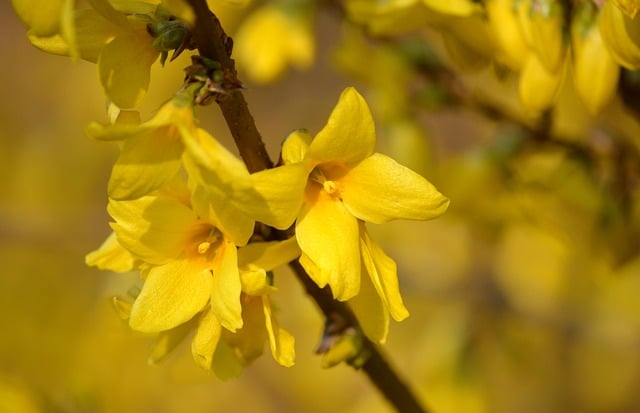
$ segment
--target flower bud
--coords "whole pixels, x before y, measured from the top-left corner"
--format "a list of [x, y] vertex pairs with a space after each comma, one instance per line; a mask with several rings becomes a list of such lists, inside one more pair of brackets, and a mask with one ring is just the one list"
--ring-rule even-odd
[[343, 362], [352, 363], [358, 361], [361, 366], [364, 361], [359, 361], [359, 356], [360, 356], [363, 351], [363, 339], [361, 334], [359, 334], [353, 330], [348, 329], [339, 337], [327, 351], [323, 353], [321, 364], [323, 368], [328, 368], [333, 367]]
[[554, 72], [550, 72], [542, 63], [537, 54], [531, 52], [520, 75], [518, 89], [521, 102], [526, 109], [535, 112], [540, 112], [551, 107], [555, 99], [555, 97], [564, 74], [563, 66]]
[[175, 20], [171, 20], [167, 21], [149, 23], [149, 31], [153, 36], [155, 33], [155, 38], [152, 43], [153, 47], [160, 52], [167, 52], [179, 48], [184, 42], [187, 37], [189, 30], [183, 22]]
[[540, 62], [549, 72], [554, 73], [559, 69], [566, 50], [563, 33], [564, 17], [564, 10], [560, 1], [556, 0], [541, 0], [533, 2], [531, 10], [531, 44], [532, 48], [538, 56]]
[[619, 67], [607, 49], [604, 43], [597, 25], [598, 16], [593, 5], [589, 3], [583, 3], [574, 16], [571, 29], [574, 75], [574, 82], [577, 93], [592, 114], [598, 113], [613, 97], [616, 91], [619, 73]]
[[489, 22], [489, 26], [495, 38], [498, 47], [497, 60], [514, 70], [520, 70], [525, 63], [529, 50], [519, 24], [515, 8], [512, 0], [486, 0], [485, 5]]
[[598, 26], [602, 37], [605, 44], [616, 62], [628, 69], [633, 70], [640, 68], [640, 19], [632, 19], [628, 17], [617, 7], [612, 2], [607, 1], [602, 8], [600, 12], [600, 17]]

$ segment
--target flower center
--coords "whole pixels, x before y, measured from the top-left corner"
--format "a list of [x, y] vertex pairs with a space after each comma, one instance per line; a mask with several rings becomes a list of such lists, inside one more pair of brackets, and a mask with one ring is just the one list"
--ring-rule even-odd
[[213, 259], [222, 240], [223, 236], [221, 232], [214, 226], [208, 224], [196, 230], [193, 237], [190, 250], [193, 255], [208, 259]]
[[315, 167], [312, 171], [309, 177], [309, 180], [319, 183], [322, 187], [325, 192], [332, 197], [339, 198], [339, 189], [337, 184], [335, 181], [327, 179], [323, 171], [319, 167]]
[[197, 248], [198, 253], [202, 255], [203, 254], [204, 254], [210, 249], [211, 243], [207, 241], [204, 241], [199, 244]]

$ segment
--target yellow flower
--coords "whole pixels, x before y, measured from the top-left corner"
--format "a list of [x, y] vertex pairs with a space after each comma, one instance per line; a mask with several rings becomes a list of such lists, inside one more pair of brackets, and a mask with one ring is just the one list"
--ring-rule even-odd
[[130, 324], [133, 329], [150, 333], [168, 330], [184, 323], [203, 310], [210, 303], [211, 309], [222, 326], [232, 331], [242, 327], [240, 300], [240, 277], [238, 272], [236, 243], [220, 230], [218, 223], [206, 218], [178, 199], [162, 194], [155, 194], [128, 201], [109, 201], [108, 211], [115, 222], [111, 224], [119, 243], [134, 257], [143, 263], [142, 270], [144, 285], [131, 310]]
[[[360, 277], [362, 270], [367, 274], [384, 308], [397, 321], [409, 315], [399, 294], [395, 263], [369, 237], [364, 222], [383, 223], [395, 219], [427, 220], [440, 215], [447, 209], [449, 201], [430, 183], [419, 175], [382, 154], [374, 152], [376, 140], [373, 120], [366, 102], [354, 88], [347, 88], [342, 94], [325, 127], [313, 138], [305, 131], [293, 132], [284, 143], [282, 154], [285, 165], [251, 175], [244, 191], [236, 194], [238, 207], [257, 220], [282, 229], [287, 227], [296, 219], [296, 236], [302, 253], [300, 261], [314, 281], [321, 287], [329, 285], [336, 300], [348, 300], [358, 295], [361, 286]], [[387, 326], [378, 327], [376, 337], [383, 341]]]
[[[249, 175], [242, 162], [232, 154], [205, 130], [197, 127], [192, 105], [194, 88], [190, 88], [163, 105], [151, 119], [142, 124], [122, 123], [103, 125], [94, 122], [87, 127], [87, 134], [95, 139], [120, 142], [120, 154], [113, 167], [108, 187], [108, 194], [111, 199], [120, 200], [136, 199], [162, 187], [175, 178], [188, 159], [194, 158], [194, 161], [206, 164], [210, 175], [216, 177], [216, 195], [224, 204], [230, 189], [228, 183], [237, 177]], [[196, 202], [200, 197], [201, 188], [195, 191]], [[196, 168], [191, 168], [190, 173], [197, 174]], [[209, 190], [215, 187], [209, 182]]]
[[254, 12], [242, 25], [234, 38], [236, 46], [235, 54], [239, 67], [244, 71], [250, 79], [258, 83], [268, 83], [274, 81], [285, 72], [288, 63], [300, 69], [305, 69], [311, 66], [314, 60], [315, 48], [310, 14], [305, 5], [298, 7], [291, 6], [267, 5]]
[[182, 93], [162, 106], [151, 120], [141, 124], [121, 124], [103, 125], [93, 122], [87, 128], [87, 134], [96, 139], [108, 141], [122, 141], [120, 155], [113, 168], [108, 188], [110, 198], [118, 200], [135, 199], [161, 187], [175, 177], [181, 167], [181, 158], [184, 151], [184, 136], [190, 137], [197, 133], [192, 106], [189, 93]]
[[49, 20], [53, 18], [60, 19], [60, 31], [55, 30], [58, 26], [46, 23], [51, 28], [45, 30], [45, 22], [41, 22], [39, 13], [24, 13], [20, 10], [31, 10], [34, 1], [15, 0], [14, 5], [20, 15], [34, 25], [29, 32], [29, 39], [37, 48], [50, 53], [78, 57], [97, 64], [100, 81], [109, 100], [120, 108], [133, 108], [139, 105], [147, 90], [150, 78], [150, 67], [162, 52], [164, 58], [167, 52], [181, 47], [186, 34], [186, 26], [176, 21], [168, 23], [168, 13], [158, 5], [159, 1], [143, 1], [111, 2], [104, 0], [91, 0], [91, 9], [73, 10], [73, 1], [53, 1], [51, 6], [47, 4], [46, 10], [49, 17], [49, 10], [55, 6], [62, 8], [63, 17], [59, 17], [51, 12]]
[[346, 12], [351, 20], [365, 25], [373, 33], [379, 35], [393, 35], [407, 33], [423, 26], [427, 23], [431, 23], [443, 21], [443, 17], [447, 16], [462, 17], [468, 17], [481, 14], [482, 6], [471, 0], [385, 0], [381, 1], [359, 0], [346, 0], [345, 5]]
[[[148, 333], [164, 333], [170, 337], [180, 330], [180, 326], [193, 320], [198, 324], [193, 342], [194, 356], [201, 366], [202, 360], [210, 362], [222, 328], [234, 332], [242, 327], [241, 284], [236, 247], [237, 243], [246, 243], [247, 239], [239, 240], [221, 230], [232, 223], [218, 223], [208, 211], [200, 211], [192, 208], [188, 201], [189, 194], [185, 186], [174, 185], [134, 200], [119, 201], [111, 200], [108, 206], [109, 213], [114, 220], [111, 225], [119, 244], [138, 264], [145, 283], [131, 308], [128, 322], [132, 329]], [[87, 261], [105, 267], [127, 269], [122, 264], [123, 253], [109, 239], [100, 249], [87, 257]], [[253, 223], [239, 213], [236, 217], [227, 217], [235, 225], [252, 228]], [[156, 349], [154, 358], [159, 358], [162, 351]]]
[[[269, 341], [269, 346], [274, 360], [285, 367], [293, 366], [295, 360], [294, 337], [279, 325], [272, 309], [270, 295], [277, 290], [272, 284], [270, 271], [296, 258], [300, 253], [294, 238], [284, 242], [252, 243], [238, 250], [238, 262], [242, 291], [240, 298], [242, 309], [243, 327], [233, 332], [227, 329], [220, 329], [216, 322], [216, 318], [205, 313], [192, 342], [192, 354], [197, 363], [205, 369], [212, 369], [221, 379], [237, 376], [242, 369], [262, 354], [265, 341]], [[209, 330], [213, 330], [213, 334]]]
[[98, 249], [88, 254], [85, 259], [86, 264], [102, 270], [108, 270], [116, 272], [128, 272], [133, 271], [140, 265], [131, 254], [118, 243], [116, 234], [112, 232]]
[[276, 268], [296, 259], [301, 253], [294, 237], [284, 242], [264, 242], [252, 243], [238, 250], [238, 262], [241, 278], [244, 327], [235, 334], [227, 334], [226, 342], [231, 345], [235, 344], [235, 354], [244, 365], [262, 353], [263, 344], [267, 339], [273, 358], [280, 364], [288, 367], [293, 365], [295, 360], [294, 337], [280, 326], [272, 309], [270, 295], [278, 290], [273, 285], [273, 280], [270, 272]]
[[73, 28], [70, 24], [72, 19], [69, 18], [73, 8], [74, 0], [12, 0], [12, 5], [16, 13], [28, 28], [31, 34], [41, 36], [51, 36], [61, 32], [68, 33], [68, 30]]
[[[234, 241], [220, 230], [215, 221], [203, 218], [185, 202], [178, 185], [132, 201], [109, 201], [109, 212], [115, 221], [112, 225], [114, 231], [98, 250], [87, 255], [87, 264], [116, 271], [129, 271], [140, 267], [144, 281], [143, 287], [132, 306], [118, 300], [114, 301], [132, 328], [142, 332], [159, 334], [149, 360], [154, 363], [164, 358], [192, 330], [196, 330], [192, 342], [192, 354], [197, 364], [206, 369], [212, 369], [223, 378], [233, 376], [262, 353], [265, 341], [269, 342], [274, 359], [281, 365], [292, 366], [295, 357], [293, 336], [279, 326], [271, 307], [270, 294], [275, 292], [270, 271], [298, 257], [300, 253], [294, 238], [284, 242], [254, 243], [238, 250]], [[229, 353], [214, 360], [218, 346]], [[234, 220], [239, 226], [244, 218], [238, 215]]]

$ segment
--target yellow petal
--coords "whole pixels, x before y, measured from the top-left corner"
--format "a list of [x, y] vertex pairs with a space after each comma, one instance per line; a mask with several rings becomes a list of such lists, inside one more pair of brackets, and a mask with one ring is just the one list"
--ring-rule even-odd
[[180, 168], [183, 146], [176, 129], [170, 126], [165, 128], [154, 128], [145, 133], [130, 138], [124, 141], [120, 155], [113, 167], [108, 187], [109, 196], [114, 199], [119, 200], [139, 198], [161, 187], [175, 177]]
[[574, 83], [576, 90], [587, 108], [594, 115], [604, 108], [615, 96], [619, 79], [620, 68], [607, 48], [602, 38], [601, 34], [596, 22], [587, 28], [581, 28], [575, 25], [572, 31], [572, 41], [573, 63]]
[[129, 34], [119, 36], [104, 47], [98, 60], [98, 68], [101, 83], [107, 96], [113, 103], [122, 108], [133, 108], [139, 105], [146, 92], [149, 82], [151, 65], [157, 58], [159, 53], [152, 47], [150, 37], [139, 36]]
[[390, 319], [389, 312], [379, 295], [373, 286], [370, 280], [365, 278], [361, 283], [361, 289], [358, 295], [349, 300], [349, 304], [353, 311], [365, 335], [371, 340], [383, 344], [386, 340], [389, 329], [389, 323]]
[[188, 321], [197, 313], [202, 310], [210, 298], [213, 279], [211, 271], [200, 263], [188, 260], [175, 260], [161, 266], [151, 268], [148, 274], [143, 287], [132, 308], [131, 315], [129, 321], [131, 328], [142, 332], [153, 333], [168, 330]]
[[441, 13], [464, 17], [468, 17], [474, 13], [481, 10], [481, 6], [470, 0], [450, 0], [446, 1], [438, 0], [422, 0], [425, 5]]
[[211, 307], [213, 311], [223, 327], [232, 332], [242, 327], [243, 323], [241, 314], [242, 310], [240, 302], [241, 286], [240, 278], [237, 261], [237, 250], [235, 245], [231, 242], [225, 241], [218, 251], [221, 255], [219, 263], [214, 271], [213, 281], [210, 292], [211, 296]]
[[133, 304], [125, 299], [116, 296], [112, 298], [112, 303], [115, 310], [119, 317], [123, 320], [128, 320], [130, 316], [131, 310]]
[[283, 160], [285, 164], [290, 164], [302, 162], [305, 157], [306, 152], [312, 140], [312, 137], [306, 129], [300, 129], [289, 134], [283, 143], [281, 154]]
[[112, 232], [98, 249], [86, 255], [85, 260], [86, 264], [90, 266], [94, 266], [102, 270], [110, 270], [116, 272], [125, 272], [132, 271], [135, 266], [135, 259], [129, 252], [118, 243], [115, 232]]
[[551, 107], [553, 104], [564, 74], [564, 67], [560, 68], [554, 73], [549, 72], [542, 64], [536, 53], [530, 53], [521, 72], [518, 87], [519, 96], [524, 108], [535, 113], [538, 113]]
[[86, 131], [89, 136], [95, 139], [108, 141], [123, 140], [134, 136], [154, 133], [154, 129], [165, 128], [163, 134], [171, 135], [172, 138], [179, 139], [183, 141], [190, 138], [191, 132], [195, 127], [195, 118], [192, 101], [193, 97], [189, 90], [185, 90], [160, 107], [152, 118], [141, 124], [139, 111], [123, 109], [112, 103], [109, 104], [108, 110], [111, 123], [105, 126], [95, 122], [89, 125]]
[[267, 332], [265, 328], [265, 319], [262, 306], [262, 301], [260, 297], [254, 297], [243, 295], [242, 303], [244, 324], [242, 328], [238, 330], [234, 333], [224, 330], [222, 335], [223, 341], [234, 349], [235, 355], [244, 366], [249, 364], [263, 353], [264, 349], [264, 344], [267, 339]]
[[388, 35], [395, 36], [404, 34], [422, 27], [429, 21], [433, 21], [435, 17], [439, 16], [430, 9], [423, 6], [419, 0], [387, 0], [383, 1], [359, 0], [350, 0], [345, 3], [345, 8], [350, 20], [367, 25], [368, 32], [374, 35]]
[[28, 26], [31, 32], [39, 36], [51, 36], [57, 33], [59, 28], [60, 20], [64, 6], [65, 0], [12, 0], [12, 4], [14, 9], [24, 24]]
[[253, 218], [240, 209], [235, 198], [237, 182], [248, 179], [249, 174], [244, 164], [232, 154], [213, 137], [203, 130], [198, 128], [192, 131], [183, 130], [182, 136], [187, 150], [182, 160], [188, 173], [193, 191], [192, 201], [194, 210], [201, 216], [213, 222], [232, 241], [237, 245], [245, 245], [252, 234], [255, 222]]
[[230, 195], [212, 187], [196, 186], [193, 190], [192, 199], [193, 207], [200, 217], [212, 223], [224, 233], [227, 238], [237, 245], [245, 245], [253, 233], [254, 226], [255, 222], [236, 207], [236, 206], [230, 199]]
[[347, 208], [353, 215], [362, 220], [374, 223], [383, 223], [395, 219], [401, 219], [424, 220], [436, 217], [445, 212], [449, 204], [449, 200], [440, 193], [434, 186], [421, 176], [384, 155], [375, 153], [354, 167], [345, 175], [339, 179], [339, 188], [341, 196]]
[[384, 252], [370, 237], [363, 223], [361, 226], [361, 249], [364, 266], [373, 285], [385, 306], [395, 321], [401, 321], [409, 315], [408, 311], [404, 305], [399, 289], [396, 263], [389, 257]]
[[[360, 285], [360, 255], [358, 225], [357, 221], [347, 210], [341, 202], [330, 197], [326, 192], [319, 189], [319, 185], [310, 184], [308, 190], [308, 204], [305, 205], [296, 225], [296, 236], [300, 247], [305, 257], [301, 262], [313, 280], [321, 287], [329, 284], [336, 299], [341, 300], [347, 300], [358, 293]], [[313, 268], [305, 265], [307, 259], [314, 263]]]
[[265, 318], [265, 323], [269, 338], [270, 349], [275, 360], [280, 364], [286, 367], [292, 366], [295, 362], [295, 338], [288, 332], [280, 327], [276, 319], [272, 314], [269, 297], [265, 295], [262, 298], [263, 309]]
[[79, 51], [77, 41], [75, 19], [74, 14], [75, 0], [64, 0], [62, 11], [60, 18], [60, 25], [59, 27], [60, 33], [69, 45], [69, 55], [74, 61], [78, 59], [79, 55]]
[[227, 380], [239, 377], [243, 370], [243, 365], [237, 357], [234, 349], [222, 340], [217, 345], [212, 364], [212, 369], [217, 377], [222, 380]]
[[[123, 0], [108, 0], [115, 10], [125, 15], [152, 15], [156, 12], [157, 6], [162, 1], [156, 0], [133, 1]], [[102, 3], [104, 0], [88, 0], [96, 10], [103, 7], [98, 7], [98, 3]], [[98, 10], [102, 12], [106, 10]]]
[[[74, 0], [64, 0], [57, 22], [59, 26], [55, 32], [47, 35], [35, 27], [28, 32], [28, 37], [32, 44], [38, 48], [48, 53], [71, 56], [73, 58], [81, 57], [86, 60], [96, 62], [98, 54], [102, 48], [113, 36], [107, 38], [103, 38], [101, 43], [96, 50], [93, 46], [98, 46], [93, 42], [104, 33], [102, 31], [105, 21], [92, 10], [80, 10], [74, 11]], [[87, 15], [96, 17], [102, 21], [94, 19], [95, 29], [93, 32], [86, 32], [87, 22], [85, 18]]]
[[292, 237], [284, 241], [262, 242], [255, 242], [239, 249], [238, 254], [238, 260], [239, 266], [244, 266], [252, 264], [267, 271], [270, 271], [280, 266], [285, 265], [292, 261], [300, 255], [300, 249], [298, 246], [296, 238]]
[[193, 357], [197, 364], [201, 367], [207, 370], [211, 369], [214, 354], [221, 335], [221, 326], [213, 311], [209, 308], [200, 315], [197, 329], [193, 339], [191, 348]]
[[94, 63], [98, 62], [99, 56], [105, 46], [115, 37], [124, 33], [124, 28], [113, 23], [113, 22], [106, 20], [92, 9], [78, 10], [75, 13], [75, 18], [76, 44], [81, 58]]
[[[149, 134], [153, 128], [145, 124], [140, 125], [132, 123], [115, 124], [105, 125], [95, 122], [91, 122], [87, 127], [85, 131], [90, 138], [103, 141], [118, 141], [130, 138], [137, 135]], [[114, 111], [118, 108], [118, 115], [120, 111], [118, 107], [112, 105], [111, 109]]]
[[248, 295], [255, 296], [259, 296], [272, 293], [277, 289], [271, 285], [269, 277], [264, 269], [251, 265], [239, 271], [240, 275], [242, 288], [242, 292]]
[[331, 162], [356, 163], [364, 159], [374, 151], [376, 140], [374, 124], [369, 108], [363, 97], [354, 89], [350, 87], [343, 91], [324, 128], [314, 138], [306, 153], [306, 157], [315, 163]]
[[169, 198], [152, 196], [148, 196], [132, 201], [109, 201], [108, 212], [116, 222], [111, 225], [118, 238], [119, 243], [137, 258], [150, 264], [158, 265], [163, 264], [176, 257], [182, 252], [184, 244], [190, 235], [189, 229], [197, 221], [193, 211], [181, 203]]
[[148, 358], [148, 363], [152, 365], [163, 361], [175, 348], [180, 345], [193, 328], [194, 326], [192, 322], [189, 322], [167, 331], [160, 332], [154, 343], [150, 354]]
[[207, 170], [217, 175], [217, 180], [223, 183], [228, 182], [237, 177], [242, 177], [248, 174], [246, 167], [242, 161], [232, 153], [213, 136], [209, 134], [206, 130], [199, 128], [186, 128], [181, 131], [183, 140], [187, 151], [187, 155], [191, 158], [196, 166], [202, 170]]
[[68, 44], [65, 40], [61, 35], [47, 36], [39, 36], [32, 33], [28, 33], [27, 35], [30, 42], [37, 48], [44, 52], [56, 55], [69, 56], [70, 54], [70, 49]]
[[239, 209], [256, 220], [279, 229], [286, 229], [293, 223], [301, 207], [305, 188], [309, 171], [302, 163], [298, 163], [265, 170], [252, 174], [248, 179], [241, 182], [234, 197], [234, 201]]
[[136, 110], [123, 110], [112, 104], [110, 104], [108, 108], [108, 115], [112, 123], [118, 125], [140, 125], [141, 121], [140, 112]]
[[[91, 7], [105, 19], [113, 24], [124, 28], [128, 28], [129, 24], [127, 20], [126, 15], [132, 13], [122, 12], [115, 9], [111, 3], [107, 0], [89, 0]], [[137, 13], [142, 14], [149, 14], [151, 13], [146, 13], [142, 10], [137, 11]]]

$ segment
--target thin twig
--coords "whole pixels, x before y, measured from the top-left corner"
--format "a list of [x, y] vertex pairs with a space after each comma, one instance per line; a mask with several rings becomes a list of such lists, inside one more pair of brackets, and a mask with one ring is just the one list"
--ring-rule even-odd
[[[239, 89], [234, 88], [218, 100], [219, 105], [242, 157], [251, 173], [264, 169], [270, 168], [272, 164], [260, 134], [256, 127], [255, 122], [249, 110], [243, 95]], [[230, 57], [232, 41], [225, 33], [218, 18], [209, 9], [205, 0], [189, 0], [188, 2], [194, 10], [196, 21], [192, 34], [200, 55], [214, 60], [220, 63], [225, 77], [233, 85], [241, 84], [238, 80], [234, 62]]]
[[[271, 168], [273, 164], [267, 153], [263, 142], [248, 108], [241, 91], [235, 89], [218, 102], [243, 160], [251, 172]], [[377, 388], [398, 411], [410, 413], [429, 413], [420, 404], [409, 388], [385, 359], [376, 345], [365, 337], [364, 346], [370, 355], [361, 368]], [[230, 40], [224, 32], [218, 19], [208, 8], [205, 0], [187, 0], [195, 12], [196, 20], [192, 35], [201, 56], [220, 62], [226, 76], [231, 76], [231, 82], [238, 84], [234, 63], [230, 56]], [[309, 277], [302, 266], [297, 261], [289, 264], [309, 296], [311, 296], [325, 316], [328, 321], [337, 315], [359, 331], [360, 329], [357, 319], [347, 304], [334, 300], [328, 288], [319, 288]], [[276, 231], [273, 236], [278, 237], [280, 233]]]

